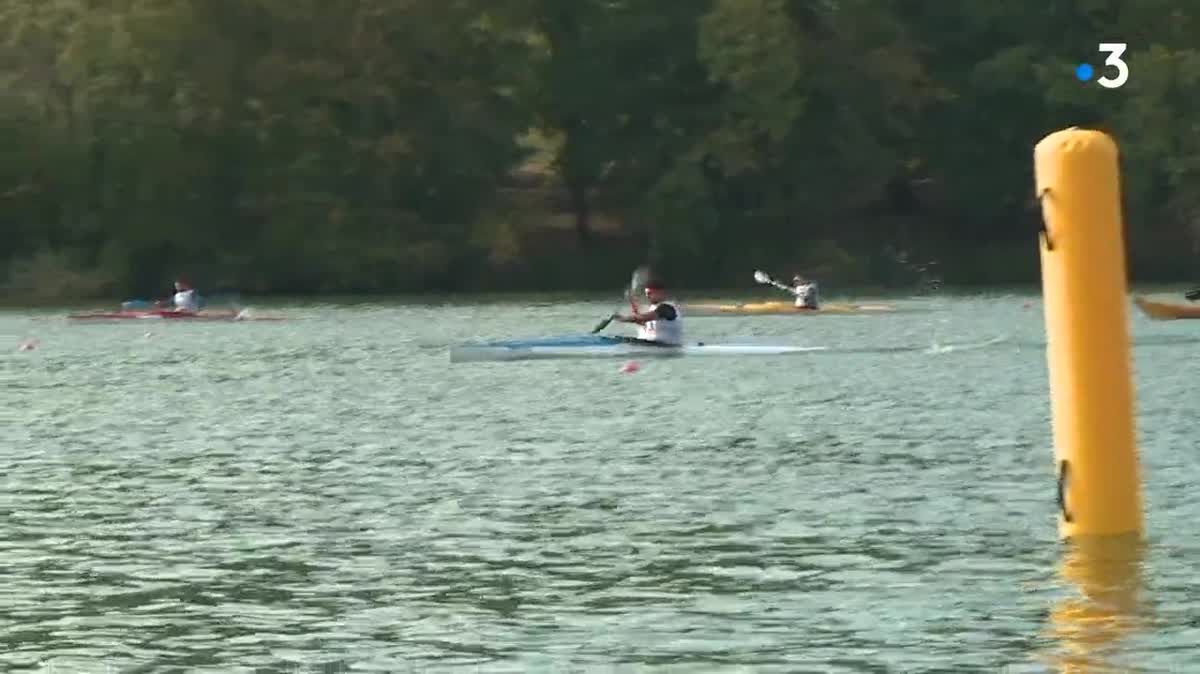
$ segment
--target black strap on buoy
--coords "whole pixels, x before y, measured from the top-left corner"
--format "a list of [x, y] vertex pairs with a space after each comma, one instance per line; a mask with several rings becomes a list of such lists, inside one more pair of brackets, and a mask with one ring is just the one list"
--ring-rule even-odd
[[1065, 492], [1069, 471], [1069, 464], [1067, 460], [1062, 460], [1059, 462], [1057, 482], [1057, 503], [1062, 517], [1065, 522], [1070, 523], [1074, 520], [1067, 508], [1065, 502]]
[[[1054, 244], [1047, 227], [1044, 214], [1039, 213], [1039, 231], [1046, 245], [1048, 251], [1054, 251]], [[1042, 200], [1049, 194], [1050, 190], [1047, 186], [1041, 190], [1036, 196], [1031, 206], [1035, 208], [1039, 207]]]

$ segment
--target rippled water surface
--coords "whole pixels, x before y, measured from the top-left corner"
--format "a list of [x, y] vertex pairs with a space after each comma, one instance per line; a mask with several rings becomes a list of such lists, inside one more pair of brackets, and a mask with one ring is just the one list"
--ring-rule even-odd
[[[993, 296], [903, 301], [906, 312], [870, 317], [692, 318], [687, 331], [697, 339], [827, 345], [831, 351], [798, 356], [645, 361], [637, 374], [619, 374], [620, 360], [449, 364], [446, 345], [467, 339], [584, 333], [613, 308], [605, 303], [301, 306], [269, 308], [287, 322], [69, 324], [58, 311], [0, 313], [0, 555], [0, 671], [677, 671], [1057, 671], [1075, 662], [1127, 671], [1183, 671], [1200, 662], [1200, 594], [1194, 589], [1200, 507], [1194, 426], [1200, 321], [1154, 323], [1133, 315], [1148, 548], [1132, 569], [1142, 587], [1091, 595], [1058, 542], [1041, 305], [1034, 297]], [[33, 351], [16, 350], [27, 337], [40, 340]]]

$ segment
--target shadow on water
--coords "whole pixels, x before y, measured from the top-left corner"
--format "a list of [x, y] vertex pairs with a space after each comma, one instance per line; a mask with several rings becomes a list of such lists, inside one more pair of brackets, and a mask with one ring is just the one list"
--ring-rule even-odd
[[[1173, 346], [1200, 344], [1200, 336], [1185, 336], [1154, 335], [1132, 338], [1132, 344], [1133, 348], [1148, 347]], [[1017, 340], [1009, 343], [1017, 348], [1044, 349], [1047, 345], [1046, 340]]]
[[[982, 341], [940, 344], [936, 342], [919, 344], [907, 344], [872, 346], [838, 347], [817, 346], [811, 351], [806, 351], [804, 355], [815, 356], [833, 354], [839, 355], [852, 354], [870, 355], [875, 354], [918, 353], [932, 355], [975, 350], [1008, 344], [1017, 345], [1002, 336]], [[726, 344], [782, 345], [793, 346], [783, 340], [764, 339], [760, 338], [723, 339], [706, 342], [713, 345]], [[431, 351], [449, 348], [459, 344], [459, 340], [433, 339], [414, 340], [415, 347], [423, 351]], [[781, 357], [793, 358], [796, 354], [789, 354]]]
[[857, 355], [908, 354], [938, 355], [959, 352], [979, 350], [1009, 343], [1007, 337], [999, 337], [979, 342], [972, 342], [941, 344], [937, 343], [852, 347], [827, 347], [807, 353], [806, 355], [840, 355], [853, 354]]
[[[1011, 339], [1005, 335], [981, 341], [954, 343], [942, 343], [936, 342], [870, 346], [850, 346], [846, 347], [826, 346], [801, 354], [791, 354], [779, 357], [794, 358], [798, 355], [817, 357], [824, 355], [882, 355], [903, 354], [942, 355], [986, 349], [1043, 350], [1048, 346], [1045, 341]], [[1151, 336], [1139, 339], [1133, 344], [1134, 348], [1150, 348], [1200, 345], [1200, 337]], [[436, 339], [415, 340], [416, 349], [423, 351], [438, 351], [450, 348], [458, 344], [460, 340]], [[729, 343], [768, 344], [775, 345], [788, 344], [785, 340], [737, 339], [713, 340], [713, 344]]]
[[[941, 353], [1004, 346], [1020, 349], [1045, 349], [1048, 343], [1044, 340], [1012, 339], [1007, 336], [999, 336], [978, 342], [940, 344], [936, 340], [923, 344], [906, 344], [846, 347], [828, 347], [810, 354], [879, 354], [924, 352], [933, 353]], [[1200, 335], [1193, 336], [1175, 335], [1150, 335], [1132, 339], [1133, 348], [1183, 346], [1200, 344]], [[414, 346], [421, 350], [434, 350], [448, 348], [463, 340], [439, 338], [413, 339]], [[765, 340], [760, 337], [754, 338], [727, 338], [713, 341], [712, 343], [726, 343], [783, 344], [781, 340]]]

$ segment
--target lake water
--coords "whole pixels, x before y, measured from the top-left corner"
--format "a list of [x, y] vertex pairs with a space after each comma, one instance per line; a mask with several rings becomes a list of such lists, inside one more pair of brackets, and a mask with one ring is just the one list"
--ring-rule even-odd
[[[689, 319], [689, 337], [832, 347], [803, 356], [647, 360], [639, 373], [620, 374], [618, 360], [449, 364], [446, 346], [462, 340], [585, 332], [615, 307], [602, 302], [447, 305], [294, 305], [259, 309], [295, 319], [276, 323], [69, 323], [55, 311], [0, 313], [0, 576], [0, 671], [77, 672], [626, 671], [880, 672], [1057, 671], [1085, 661], [1093, 671], [1184, 671], [1200, 660], [1200, 594], [1194, 589], [1200, 503], [1194, 430], [1200, 322], [1149, 323], [1132, 309], [1148, 546], [1136, 569], [1141, 585], [1127, 597], [1089, 599], [1073, 577], [1058, 540], [1041, 305], [1034, 297], [997, 295], [902, 301], [895, 315]], [[27, 337], [39, 340], [34, 351], [16, 350]]]

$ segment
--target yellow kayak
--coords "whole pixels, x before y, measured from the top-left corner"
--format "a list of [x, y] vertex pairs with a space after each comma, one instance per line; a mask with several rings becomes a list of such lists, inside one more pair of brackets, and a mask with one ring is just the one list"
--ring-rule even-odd
[[775, 301], [769, 302], [738, 304], [692, 304], [681, 307], [684, 315], [699, 316], [744, 315], [790, 315], [855, 314], [882, 313], [895, 311], [895, 306], [879, 304], [848, 304], [826, 303], [817, 310], [798, 308], [792, 302]]
[[1200, 319], [1200, 306], [1192, 306], [1151, 301], [1141, 297], [1135, 297], [1134, 302], [1148, 317], [1154, 320]]

